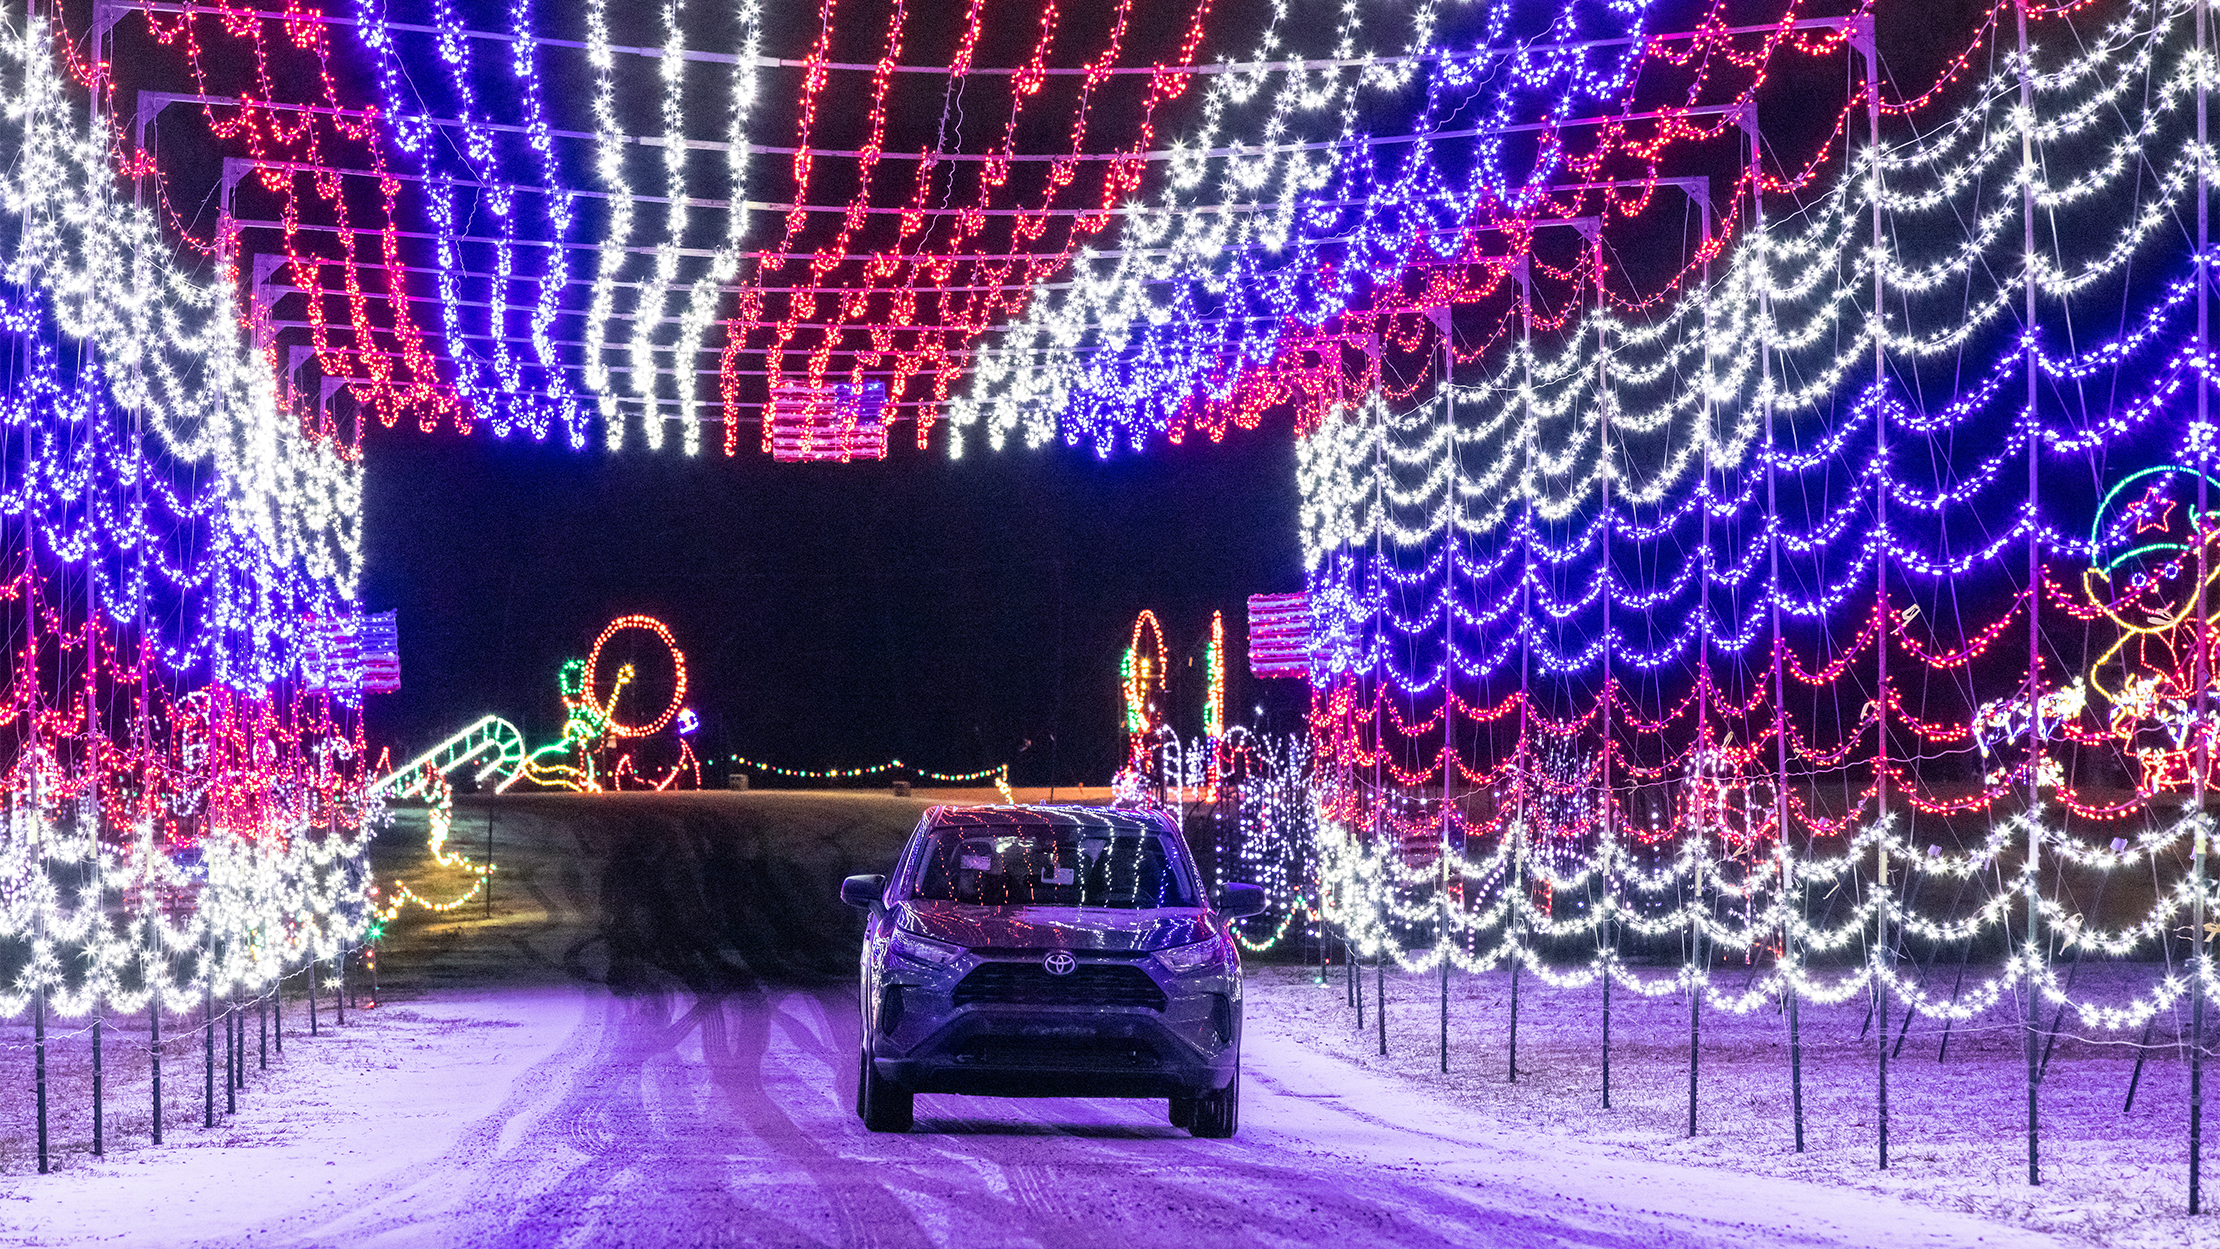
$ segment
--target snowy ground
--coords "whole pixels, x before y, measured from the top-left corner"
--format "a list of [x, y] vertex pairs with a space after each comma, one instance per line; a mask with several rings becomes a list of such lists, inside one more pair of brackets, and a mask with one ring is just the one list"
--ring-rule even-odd
[[[325, 1221], [361, 1226], [361, 1194], [372, 1184], [438, 1171], [448, 1155], [485, 1148], [471, 1132], [519, 1095], [520, 1077], [571, 1037], [586, 1013], [586, 999], [573, 989], [510, 992], [494, 999], [460, 997], [350, 1013], [344, 1029], [326, 1011], [319, 1037], [307, 1037], [305, 1012], [288, 1005], [286, 1053], [263, 1069], [251, 1044], [248, 1081], [233, 1113], [226, 1114], [218, 1039], [217, 1127], [202, 1127], [205, 1089], [198, 1038], [165, 1039], [166, 1142], [151, 1145], [146, 1029], [111, 1034], [106, 1050], [111, 1102], [105, 1159], [90, 1156], [88, 1038], [50, 1032], [55, 1172], [35, 1175], [24, 1097], [8, 1097], [7, 1175], [0, 1179], [0, 1245], [333, 1243], [318, 1225]], [[26, 1053], [11, 1043], [7, 1055], [10, 1076], [27, 1074]]]
[[[57, 1175], [0, 1178], [0, 1245], [802, 1245], [913, 1244], [1103, 1246], [1238, 1238], [1242, 1244], [1593, 1245], [1644, 1249], [1761, 1244], [1918, 1246], [2064, 1243], [1861, 1190], [1772, 1175], [1714, 1138], [1684, 1162], [1666, 1157], [1657, 1117], [1632, 1092], [1624, 1122], [1572, 1121], [1579, 1092], [1536, 1080], [1532, 1104], [1487, 1108], [1478, 1082], [1448, 1099], [1428, 1080], [1337, 1055], [1351, 1034], [1335, 992], [1270, 971], [1260, 976], [1248, 1039], [1243, 1132], [1232, 1142], [1197, 1141], [1165, 1125], [1157, 1103], [921, 1098], [919, 1128], [904, 1137], [865, 1134], [851, 1112], [854, 1002], [844, 989], [615, 999], [587, 986], [458, 993], [357, 1013], [337, 1036], [289, 1040], [285, 1062], [255, 1076], [238, 1112], [213, 1132], [180, 1123], [161, 1149], [137, 1145], [100, 1161], [73, 1152]], [[1391, 1047], [1416, 1054], [1419, 1018], [1392, 1002]]]
[[[2219, 1221], [2182, 1218], [2186, 1083], [2178, 1048], [2154, 1056], [2131, 1116], [2119, 1113], [2134, 1055], [2124, 1044], [2060, 1043], [2044, 1093], [2046, 1186], [2026, 1188], [2019, 1037], [2003, 1014], [1957, 1031], [1941, 1064], [1932, 1025], [1915, 1024], [1893, 1075], [1895, 1166], [1873, 1169], [1873, 1042], [1858, 1040], [1861, 1007], [1807, 1012], [1808, 1153], [1790, 1152], [1786, 1031], [1776, 1015], [1705, 1019], [1700, 1135], [1686, 1139], [1686, 1003], [1616, 1000], [1613, 1110], [1601, 1110], [1595, 992], [1556, 994], [1526, 983], [1519, 1084], [1506, 1083], [1503, 978], [1453, 981], [1451, 1076], [1439, 1075], [1436, 982], [1390, 978], [1388, 1058], [1343, 1005], [1343, 991], [1290, 968], [1257, 968], [1251, 983], [1242, 1133], [1232, 1142], [1195, 1140], [1165, 1124], [1160, 1103], [920, 1098], [918, 1130], [901, 1137], [868, 1135], [852, 1115], [856, 1010], [851, 989], [780, 989], [763, 977], [852, 966], [855, 918], [832, 901], [841, 875], [883, 868], [922, 805], [882, 795], [753, 794], [482, 800], [463, 813], [470, 845], [491, 834], [502, 875], [493, 907], [397, 923], [381, 958], [385, 1004], [307, 1039], [304, 1002], [288, 1002], [286, 1055], [262, 1070], [251, 1031], [248, 1087], [214, 1129], [202, 1128], [201, 1037], [166, 1021], [165, 1145], [150, 1147], [146, 1019], [121, 1019], [107, 1037], [108, 1158], [89, 1158], [89, 1037], [73, 1022], [50, 1032], [56, 1174], [33, 1173], [28, 1028], [0, 1023], [0, 1249], [21, 1245], [953, 1245], [1138, 1246], [1173, 1242], [1481, 1246], [2007, 1245], [2220, 1245]], [[423, 864], [420, 822], [381, 842], [379, 873], [436, 891], [466, 887]], [[2118, 997], [2149, 972], [2091, 966], [2081, 987]]]
[[[1364, 968], [1366, 1026], [1360, 1033], [1347, 1003], [1344, 969], [1336, 967], [1323, 987], [1295, 968], [1259, 968], [1249, 1007], [1250, 1028], [1398, 1080], [1402, 1087], [1552, 1143], [1606, 1146], [1660, 1162], [1722, 1167], [1747, 1176], [1809, 1181], [1859, 1193], [1893, 1196], [2107, 1247], [2220, 1245], [2220, 1216], [2186, 1217], [2188, 1075], [2172, 1018], [2161, 1018], [2131, 1113], [2122, 1112], [2134, 1065], [2136, 1036], [2064, 1037], [2053, 1052], [2041, 1091], [2042, 1186], [2027, 1184], [2025, 1054], [2009, 997], [1992, 1013], [1954, 1028], [1945, 1051], [1939, 1023], [1915, 1020], [1890, 1066], [1891, 1166], [1877, 1169], [1877, 1057], [1864, 1005], [1802, 1010], [1807, 1151], [1794, 1153], [1788, 1030], [1784, 1016], [1770, 1009], [1739, 1017], [1708, 1011], [1702, 1019], [1697, 1136], [1687, 1136], [1690, 1019], [1686, 998], [1638, 999], [1622, 990], [1613, 996], [1612, 1109], [1602, 1109], [1602, 1004], [1598, 988], [1555, 991], [1524, 977], [1519, 1028], [1519, 1080], [1508, 1081], [1508, 976], [1451, 978], [1449, 1074], [1441, 1074], [1440, 984], [1433, 976], [1388, 976], [1388, 1056], [1380, 1057], [1373, 970]], [[2120, 993], [2149, 982], [2149, 967], [2091, 965], [2082, 972], [2083, 990]], [[2207, 1145], [2206, 1202], [2213, 1204], [2220, 1163]], [[2206, 1094], [2220, 1111], [2220, 1088]]]

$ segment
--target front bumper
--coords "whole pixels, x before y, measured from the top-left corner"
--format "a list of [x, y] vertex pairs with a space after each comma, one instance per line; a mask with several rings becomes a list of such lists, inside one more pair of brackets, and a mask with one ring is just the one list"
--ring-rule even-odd
[[911, 1092], [1026, 1097], [1071, 1096], [1155, 1097], [1193, 1096], [1225, 1087], [1237, 1073], [1241, 1026], [1240, 986], [1237, 976], [1155, 977], [1166, 995], [1162, 1011], [1144, 1006], [1001, 1004], [955, 1005], [948, 982], [886, 985], [902, 999], [893, 1028], [872, 1033], [870, 1046], [877, 1076]]

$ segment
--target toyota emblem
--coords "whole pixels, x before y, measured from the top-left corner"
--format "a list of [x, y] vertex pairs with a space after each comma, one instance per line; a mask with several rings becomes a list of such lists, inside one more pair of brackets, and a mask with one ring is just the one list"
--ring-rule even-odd
[[1050, 953], [1044, 957], [1042, 966], [1051, 975], [1062, 976], [1069, 975], [1075, 970], [1077, 963], [1075, 957], [1070, 952], [1058, 950]]

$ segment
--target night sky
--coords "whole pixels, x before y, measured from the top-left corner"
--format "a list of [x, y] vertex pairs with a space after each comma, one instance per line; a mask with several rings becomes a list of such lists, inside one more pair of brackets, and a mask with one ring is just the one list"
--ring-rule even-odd
[[[1306, 698], [1301, 681], [1252, 681], [1243, 669], [1246, 595], [1302, 589], [1293, 445], [1286, 428], [1266, 429], [1101, 462], [1089, 450], [974, 452], [952, 462], [940, 445], [920, 454], [902, 428], [885, 463], [780, 465], [759, 454], [683, 456], [379, 432], [367, 450], [368, 610], [398, 609], [404, 687], [369, 700], [372, 740], [403, 758], [487, 711], [505, 715], [539, 745], [560, 725], [555, 673], [617, 615], [644, 611], [670, 623], [687, 655], [704, 759], [736, 753], [789, 767], [822, 768], [902, 760], [947, 772], [1011, 762], [1018, 783], [1105, 784], [1123, 751], [1116, 668], [1137, 612], [1149, 607], [1164, 620], [1178, 676], [1202, 656], [1213, 608], [1227, 612], [1233, 709], [1247, 717], [1264, 700], [1275, 727], [1294, 728]], [[637, 651], [644, 702], [667, 697], [667, 664], [654, 645]], [[1175, 725], [1198, 731], [1204, 687], [1198, 676], [1173, 691]]]

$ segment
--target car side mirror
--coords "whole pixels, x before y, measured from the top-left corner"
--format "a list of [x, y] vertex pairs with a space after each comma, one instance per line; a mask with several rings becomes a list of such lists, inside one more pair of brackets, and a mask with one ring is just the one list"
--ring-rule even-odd
[[841, 901], [847, 905], [863, 909], [873, 908], [882, 901], [886, 885], [885, 875], [862, 874], [847, 877], [842, 881], [839, 892]]
[[1221, 915], [1229, 919], [1239, 919], [1260, 914], [1267, 909], [1266, 894], [1260, 886], [1246, 883], [1227, 883], [1221, 887], [1217, 909]]

